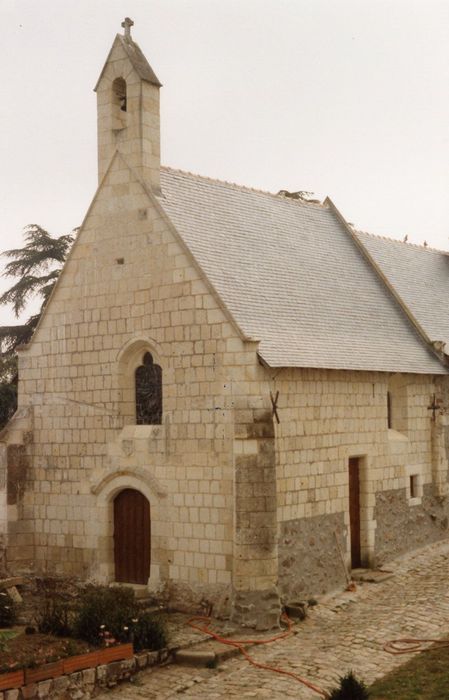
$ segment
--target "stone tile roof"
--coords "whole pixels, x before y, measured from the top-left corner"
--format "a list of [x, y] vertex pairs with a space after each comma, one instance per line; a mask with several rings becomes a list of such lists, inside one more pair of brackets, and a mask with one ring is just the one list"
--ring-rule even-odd
[[160, 87], [162, 86], [137, 43], [131, 39], [120, 34], [117, 34], [94, 89], [96, 91], [107, 66], [112, 52], [117, 43], [121, 45], [126, 53], [133, 67], [141, 79]]
[[159, 201], [170, 219], [245, 334], [260, 341], [259, 355], [271, 367], [302, 367], [445, 374], [447, 370], [426, 345], [331, 209], [326, 206], [285, 198], [182, 172], [163, 168], [161, 174], [162, 196]]
[[381, 269], [418, 322], [432, 341], [444, 341], [447, 345], [445, 352], [449, 352], [449, 314], [448, 310], [449, 290], [449, 257], [447, 253], [438, 250], [415, 245], [362, 232], [356, 231], [356, 235]]
[[159, 87], [162, 86], [143, 53], [137, 43], [131, 39], [119, 34], [117, 36], [126, 52], [135, 70], [142, 79]]

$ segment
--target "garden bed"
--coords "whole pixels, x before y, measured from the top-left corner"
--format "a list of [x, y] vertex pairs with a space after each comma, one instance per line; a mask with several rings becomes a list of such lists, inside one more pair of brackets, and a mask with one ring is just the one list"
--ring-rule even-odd
[[[62, 697], [91, 697], [97, 687], [111, 687], [121, 680], [128, 679], [137, 671], [147, 667], [167, 662], [171, 659], [168, 650], [163, 650], [133, 655], [132, 644], [123, 644], [75, 656], [72, 656], [34, 668], [27, 668], [0, 674], [0, 700], [9, 700], [13, 697], [28, 698], [34, 700], [45, 697], [49, 700], [56, 700]], [[11, 696], [12, 690], [16, 694]]]
[[33, 668], [47, 663], [54, 662], [66, 657], [83, 654], [92, 650], [91, 645], [81, 640], [76, 640], [71, 638], [55, 637], [51, 635], [37, 633], [33, 634], [27, 634], [23, 631], [17, 631], [16, 635], [5, 641], [4, 649], [0, 651], [0, 673], [27, 667]]
[[[128, 677], [135, 667], [133, 647], [130, 643], [92, 649], [91, 644], [70, 638], [59, 638], [44, 634], [27, 634], [18, 630], [14, 637], [9, 638], [6, 644], [4, 636], [0, 653], [0, 697], [5, 698], [2, 692], [10, 689], [27, 688], [41, 696], [38, 687], [44, 682], [46, 695], [53, 679], [64, 680], [64, 684], [71, 684], [73, 679], [78, 683], [84, 678], [78, 672], [89, 671], [87, 679], [90, 686], [102, 678], [97, 673], [97, 667], [108, 668], [112, 665], [112, 677]], [[34, 697], [27, 690], [26, 697]], [[110, 677], [111, 673], [106, 671], [106, 677]]]
[[[20, 591], [12, 591], [13, 595], [0, 590], [0, 700], [10, 699], [10, 690], [18, 691], [20, 697], [35, 698], [39, 697], [58, 698], [66, 692], [83, 692], [87, 698], [96, 686], [106, 687], [130, 676], [139, 669], [169, 661], [171, 653], [167, 646], [168, 637], [165, 621], [158, 611], [145, 609], [135, 600], [134, 591], [128, 587], [85, 586], [79, 593], [58, 585], [58, 581], [39, 581], [40, 596], [37, 604], [29, 606], [27, 601], [22, 601]], [[19, 618], [22, 626], [14, 628]]]

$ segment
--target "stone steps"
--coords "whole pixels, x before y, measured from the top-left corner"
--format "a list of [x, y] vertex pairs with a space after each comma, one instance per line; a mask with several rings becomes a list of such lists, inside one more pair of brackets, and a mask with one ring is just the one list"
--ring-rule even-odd
[[[192, 647], [184, 648], [177, 650], [174, 655], [174, 659], [175, 663], [182, 665], [202, 667], [215, 668], [227, 659], [237, 656], [241, 653], [238, 648], [220, 643], [216, 639], [204, 642], [200, 642]], [[244, 645], [245, 649], [252, 647], [251, 643]]]

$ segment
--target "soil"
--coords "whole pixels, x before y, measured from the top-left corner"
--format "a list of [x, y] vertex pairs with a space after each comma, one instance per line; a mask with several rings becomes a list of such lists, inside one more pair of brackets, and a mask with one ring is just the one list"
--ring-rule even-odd
[[10, 638], [0, 646], [0, 672], [12, 671], [26, 667], [34, 667], [70, 656], [88, 652], [91, 648], [87, 642], [71, 638], [57, 637], [40, 633], [26, 634], [23, 629], [13, 631], [9, 630], [1, 632], [16, 635]]

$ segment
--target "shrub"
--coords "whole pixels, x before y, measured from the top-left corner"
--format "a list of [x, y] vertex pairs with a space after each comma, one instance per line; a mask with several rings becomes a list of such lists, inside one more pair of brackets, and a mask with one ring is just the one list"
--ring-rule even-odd
[[58, 636], [69, 636], [72, 632], [71, 618], [73, 617], [73, 611], [67, 601], [61, 599], [55, 596], [47, 595], [43, 599], [41, 609], [37, 612], [36, 617], [37, 628], [40, 633]]
[[160, 616], [156, 614], [147, 612], [138, 615], [138, 618], [132, 621], [132, 631], [134, 647], [134, 651], [149, 650], [158, 650], [167, 646], [168, 637], [166, 625]]
[[79, 599], [74, 624], [74, 634], [80, 638], [97, 645], [101, 644], [106, 634], [117, 641], [129, 641], [132, 620], [138, 618], [136, 602], [133, 589], [126, 587], [112, 587], [98, 586], [87, 590]]
[[332, 691], [329, 696], [329, 700], [369, 700], [369, 693], [365, 684], [357, 679], [351, 671], [351, 672], [340, 678], [340, 686]]
[[16, 606], [12, 600], [6, 592], [2, 591], [0, 594], [0, 627], [10, 627], [14, 625], [17, 619], [17, 610]]
[[[70, 636], [73, 631], [73, 625], [74, 609], [76, 594], [71, 583], [67, 579], [47, 577], [49, 578], [36, 578], [36, 597], [39, 602], [39, 606], [35, 613], [33, 622], [35, 626], [40, 633], [58, 636]], [[29, 633], [35, 631], [32, 626], [28, 626]]]

